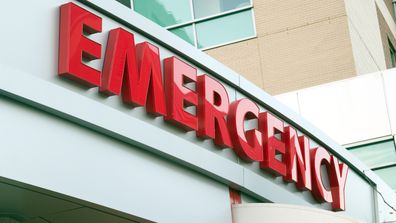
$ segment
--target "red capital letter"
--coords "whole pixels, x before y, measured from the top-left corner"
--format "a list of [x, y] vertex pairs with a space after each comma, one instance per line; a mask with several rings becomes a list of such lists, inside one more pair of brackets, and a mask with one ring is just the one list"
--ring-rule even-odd
[[232, 145], [227, 126], [226, 121], [226, 116], [228, 112], [229, 106], [229, 100], [228, 95], [226, 90], [222, 84], [206, 75], [198, 76], [198, 109], [198, 128], [197, 135], [200, 137], [208, 137], [214, 139], [215, 144], [225, 147], [232, 147]]
[[330, 183], [332, 195], [333, 202], [332, 203], [332, 209], [335, 211], [340, 211], [345, 210], [345, 188], [348, 171], [348, 167], [347, 165], [343, 163], [339, 163], [337, 158], [333, 156], [331, 156], [331, 162], [330, 179]]
[[110, 31], [107, 46], [103, 71], [103, 81], [100, 90], [107, 93], [119, 95], [122, 90], [122, 96], [124, 101], [138, 106], [146, 106], [146, 110], [151, 113], [158, 115], [166, 115], [164, 89], [163, 91], [162, 75], [158, 48], [146, 42], [140, 43], [135, 46], [134, 41], [134, 35], [120, 28], [119, 28]]
[[139, 75], [135, 75], [131, 77], [133, 85], [130, 90], [131, 90], [130, 98], [126, 98], [126, 100], [140, 106], [146, 105], [146, 110], [151, 113], [165, 115], [166, 113], [165, 101], [165, 97], [164, 93], [160, 60], [159, 49], [153, 45], [152, 45], [147, 42], [143, 42], [136, 45], [136, 52], [138, 67]]
[[102, 31], [102, 19], [90, 12], [72, 3], [68, 3], [60, 6], [60, 25], [59, 48], [59, 54], [58, 75], [76, 79], [89, 86], [99, 86], [101, 75], [100, 71], [86, 65], [82, 61], [82, 59], [90, 60], [99, 59], [101, 56], [101, 44], [93, 41], [84, 36], [83, 33], [90, 34], [97, 33]]
[[283, 179], [288, 182], [296, 182], [297, 189], [302, 189], [311, 190], [312, 186], [311, 177], [310, 152], [309, 140], [307, 137], [303, 136], [298, 137], [296, 130], [289, 126], [285, 128], [285, 137], [286, 149], [285, 160], [287, 168], [286, 175]]
[[[264, 160], [260, 163], [260, 167], [267, 169], [277, 175], [286, 176], [286, 164], [283, 162], [285, 154], [285, 143], [282, 141], [284, 137], [283, 135], [284, 127], [284, 123], [280, 120], [267, 112], [264, 112], [259, 114], [259, 128], [263, 135], [263, 145]], [[276, 156], [280, 154], [282, 157], [282, 161], [278, 160]], [[281, 139], [276, 138], [277, 133], [281, 135]]]
[[329, 174], [330, 163], [331, 159], [330, 155], [324, 148], [320, 147], [316, 148], [311, 150], [311, 164], [313, 168], [312, 169], [312, 184], [313, 194], [316, 199], [321, 202], [332, 202], [332, 193], [324, 187], [322, 179], [321, 170], [322, 164], [326, 165], [327, 171]]
[[132, 97], [130, 89], [133, 87], [132, 79], [131, 77], [139, 75], [137, 73], [136, 53], [134, 39], [134, 35], [125, 30], [121, 28], [110, 30], [107, 43], [103, 69], [102, 81], [100, 91], [109, 94], [121, 95], [120, 94], [122, 90], [122, 96], [128, 99]]
[[249, 130], [245, 133], [244, 127], [244, 123], [245, 119], [257, 119], [259, 114], [259, 107], [253, 102], [247, 99], [242, 99], [231, 103], [229, 113], [228, 122], [230, 134], [234, 145], [234, 149], [237, 155], [241, 158], [247, 161], [263, 161], [262, 140], [262, 136], [260, 132], [255, 129]]
[[198, 122], [196, 116], [185, 111], [185, 105], [189, 105], [198, 106], [198, 97], [197, 93], [184, 86], [184, 84], [192, 82], [196, 84], [197, 78], [197, 70], [191, 66], [185, 63], [179, 59], [175, 57], [171, 57], [164, 60], [165, 88], [167, 99], [167, 115], [165, 116], [165, 120], [172, 121], [179, 124], [183, 127], [188, 130], [197, 130]]

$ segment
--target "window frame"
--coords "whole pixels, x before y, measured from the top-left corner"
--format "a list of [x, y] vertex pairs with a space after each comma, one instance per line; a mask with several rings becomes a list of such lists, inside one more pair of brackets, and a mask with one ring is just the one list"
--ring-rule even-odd
[[385, 169], [393, 167], [396, 167], [396, 163], [388, 163], [388, 164], [381, 166], [371, 168], [372, 171], [381, 170], [381, 169]]
[[[358, 149], [364, 146], [368, 146], [384, 142], [392, 141], [394, 146], [393, 147], [395, 154], [396, 152], [396, 142], [394, 137], [383, 137], [385, 138], [381, 138], [368, 141], [361, 142], [354, 144], [345, 145], [345, 148], [352, 153], [353, 150], [360, 150]], [[396, 161], [392, 162], [390, 162], [378, 165], [376, 165], [372, 167], [369, 168], [374, 171], [375, 170], [385, 169], [387, 168], [396, 166]], [[362, 159], [361, 161], [364, 163], [364, 162]]]
[[390, 184], [388, 184], [387, 180], [381, 177], [377, 172], [379, 170], [383, 170], [392, 168], [396, 167], [396, 164], [392, 164], [394, 165], [389, 165], [377, 168], [372, 168], [371, 170], [379, 177], [387, 184], [396, 192], [396, 188], [392, 188]]
[[392, 0], [393, 12], [393, 13], [396, 18], [396, 0]]
[[[384, 142], [392, 141], [393, 143], [393, 147], [395, 154], [396, 152], [396, 138], [393, 136], [386, 136], [384, 137], [378, 138], [350, 144], [344, 146], [347, 150], [352, 152], [352, 150], [357, 150], [362, 147], [364, 146], [368, 146]], [[395, 162], [391, 162], [385, 163], [371, 167], [369, 167], [371, 171], [373, 171], [377, 176], [381, 178], [376, 172], [380, 170], [383, 170], [396, 167], [396, 160]], [[396, 188], [392, 188], [395, 192], [396, 192]], [[364, 163], [366, 161], [362, 160], [360, 160]], [[383, 179], [386, 183], [388, 182], [384, 179]]]
[[395, 68], [396, 66], [396, 52], [395, 48], [389, 38], [388, 36], [387, 38], [388, 44], [390, 56], [391, 64], [392, 68]]
[[[193, 4], [193, 0], [187, 0], [189, 1], [192, 18], [190, 21], [188, 21], [181, 23], [164, 27], [162, 28], [164, 28], [171, 32], [171, 30], [185, 26], [192, 25], [192, 28], [194, 40], [194, 47], [203, 51], [206, 50], [216, 48], [222, 46], [228, 45], [234, 43], [244, 41], [250, 39], [256, 38], [257, 36], [256, 24], [254, 12], [253, 8], [253, 0], [249, 0], [250, 4], [246, 6], [239, 8], [223, 12], [208, 16], [196, 19], [195, 16], [194, 8]], [[223, 43], [214, 45], [212, 46], [201, 48], [198, 47], [198, 41], [197, 37], [196, 24], [225, 16], [226, 16], [249, 10], [251, 11], [252, 15], [252, 17], [253, 35], [242, 38], [237, 39]], [[135, 0], [131, 0], [131, 9], [134, 10], [134, 4]]]

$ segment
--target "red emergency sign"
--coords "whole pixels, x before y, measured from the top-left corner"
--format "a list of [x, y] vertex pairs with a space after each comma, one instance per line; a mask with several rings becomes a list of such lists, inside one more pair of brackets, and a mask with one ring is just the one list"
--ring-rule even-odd
[[[176, 57], [171, 57], [164, 59], [162, 69], [159, 48], [149, 42], [135, 43], [134, 34], [120, 27], [109, 31], [102, 70], [96, 70], [83, 62], [102, 58], [101, 52], [102, 44], [89, 39], [89, 35], [102, 32], [102, 18], [72, 3], [68, 3], [60, 7], [60, 34], [58, 75], [71, 78], [92, 87], [98, 87], [101, 92], [111, 95], [120, 95], [124, 102], [136, 106], [144, 106], [147, 112], [157, 116], [164, 116], [165, 120], [178, 126], [188, 131], [196, 131], [197, 137], [213, 139], [214, 143], [221, 148], [231, 148], [242, 159], [248, 162], [259, 162], [262, 169], [268, 171], [277, 176], [281, 176], [285, 182], [294, 182], [299, 190], [310, 190], [318, 201], [331, 203], [334, 211], [345, 210], [345, 188], [348, 170], [348, 165], [339, 162], [337, 158], [321, 147], [311, 148], [309, 139], [304, 135], [298, 135], [296, 130], [291, 126], [286, 126], [284, 122], [267, 111], [261, 111], [255, 102], [246, 98], [231, 102], [225, 88], [220, 82], [208, 75], [204, 74], [198, 75], [197, 69]], [[245, 120], [257, 120], [259, 127], [249, 130], [245, 130]], [[329, 187], [323, 183], [322, 168], [327, 172]], [[190, 106], [194, 106], [196, 112], [189, 112], [185, 109]]]

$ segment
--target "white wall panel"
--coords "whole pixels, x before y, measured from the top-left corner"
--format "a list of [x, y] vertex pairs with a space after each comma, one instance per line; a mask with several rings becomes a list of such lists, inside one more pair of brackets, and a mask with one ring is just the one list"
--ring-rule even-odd
[[233, 218], [235, 223], [272, 223], [270, 222], [285, 223], [295, 222], [314, 223], [320, 222], [323, 223], [364, 223], [366, 222], [339, 215], [332, 212], [298, 206], [278, 204], [241, 204], [239, 205], [233, 205]]
[[392, 129], [392, 134], [395, 135], [396, 133], [396, 69], [390, 69], [392, 70], [387, 70], [382, 72], [383, 77], [384, 79], [384, 83], [386, 95], [387, 104], [389, 111], [389, 116]]
[[[157, 222], [182, 223], [188, 222], [225, 223], [231, 222], [231, 214], [228, 187], [190, 170], [167, 161], [153, 154], [146, 152], [141, 149], [89, 130], [0, 96], [0, 133], [1, 137], [0, 150], [1, 157], [0, 168], [0, 176], [13, 179], [84, 200]], [[156, 135], [156, 140], [162, 140], [160, 136]]]
[[351, 79], [320, 86], [299, 91], [300, 108], [302, 116], [310, 121], [328, 134], [341, 144], [346, 144], [369, 139], [380, 137], [391, 134], [384, 94], [381, 76], [378, 72], [374, 74], [366, 75]]
[[286, 93], [275, 96], [275, 98], [285, 105], [286, 105], [294, 111], [294, 112], [299, 113], [300, 113], [299, 105], [298, 100], [298, 93], [296, 92], [289, 92], [291, 93]]

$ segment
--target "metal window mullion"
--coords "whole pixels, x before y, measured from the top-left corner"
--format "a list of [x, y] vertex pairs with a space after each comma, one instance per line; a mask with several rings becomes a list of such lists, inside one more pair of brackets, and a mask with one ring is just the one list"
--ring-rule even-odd
[[[237, 39], [222, 43], [207, 47], [201, 48], [198, 49], [202, 50], [202, 51], [211, 49], [216, 48], [218, 47], [227, 45], [239, 42], [244, 41], [258, 37], [257, 36], [256, 24], [255, 21], [254, 12], [253, 8], [248, 8], [251, 10], [252, 16], [252, 21], [251, 21], [253, 25], [254, 33], [253, 35], [245, 37], [238, 39]], [[246, 9], [245, 9], [238, 11], [232, 13], [235, 13], [243, 11], [249, 11]], [[216, 17], [220, 17], [222, 16], [218, 16]]]
[[[197, 34], [196, 31], [196, 24], [193, 22], [192, 25], [193, 32], [194, 44], [195, 47], [198, 48]], [[193, 0], [190, 0], [190, 8], [193, 21], [194, 21], [195, 21], [195, 14], [194, 9]]]
[[196, 24], [194, 23], [192, 24], [193, 30], [194, 41], [194, 45], [197, 49], [198, 47], [198, 42], [196, 28]]
[[222, 17], [228, 15], [234, 14], [243, 11], [247, 11], [247, 10], [252, 8], [252, 5], [248, 5], [250, 6], [247, 6], [235, 9], [220, 13], [213, 15], [212, 15], [197, 19], [194, 20], [194, 22], [199, 23], [197, 22], [202, 22], [208, 20], [214, 19], [215, 18]]
[[[192, 25], [194, 42], [194, 45], [197, 49], [204, 50], [210, 49], [229, 44], [246, 40], [251, 39], [257, 37], [257, 33], [255, 19], [253, 9], [253, 5], [252, 0], [250, 1], [250, 5], [232, 10], [205, 17], [198, 19], [195, 18], [194, 8], [193, 4], [193, 0], [190, 0], [190, 8], [192, 16], [192, 20], [186, 22], [165, 27], [168, 31], [169, 30], [189, 25]], [[196, 27], [196, 23], [200, 22], [204, 22], [210, 20], [245, 11], [249, 11], [247, 10], [251, 10], [252, 14], [252, 21], [254, 32], [253, 36], [249, 36], [244, 38], [231, 41], [225, 43], [217, 44], [218, 45], [203, 48], [199, 48], [198, 43], [197, 32]]]
[[396, 0], [392, 0], [393, 10], [395, 17], [396, 15]]
[[165, 27], [164, 28], [168, 30], [178, 28], [192, 24], [194, 22], [191, 20], [186, 22], [185, 22], [169, 26]]
[[176, 28], [187, 25], [193, 23], [197, 23], [202, 22], [229, 15], [252, 9], [252, 5], [248, 6], [232, 10], [217, 14], [201, 18], [197, 19], [195, 19], [185, 22], [178, 24], [173, 25], [165, 27], [167, 29], [171, 29]]
[[386, 165], [380, 166], [379, 166], [371, 168], [372, 171], [383, 170], [381, 169], [386, 169], [394, 167], [396, 167], [396, 163], [391, 163]]
[[192, 17], [191, 20], [189, 20], [185, 22], [172, 25], [165, 27], [165, 28], [169, 30], [170, 29], [178, 28], [184, 26], [191, 24], [194, 22], [195, 17], [194, 13], [192, 0], [188, 0], [191, 2], [189, 2], [190, 8], [190, 12]]
[[192, 21], [196, 20], [195, 19], [195, 15], [194, 11], [193, 0], [189, 0], [190, 4], [190, 10], [192, 17]]
[[[255, 16], [253, 8], [251, 8], [252, 18], [253, 27], [254, 31], [254, 36], [257, 37], [257, 33], [256, 24]], [[252, 1], [254, 0], [251, 0], [251, 4], [253, 4]]]
[[207, 47], [202, 48], [198, 48], [203, 51], [212, 49], [223, 46], [231, 44], [240, 42], [256, 38], [256, 36], [250, 36], [246, 37], [239, 39], [234, 40], [222, 43]]
[[366, 140], [354, 143], [346, 144], [342, 146], [348, 150], [352, 150], [361, 148], [363, 146], [367, 146], [375, 144], [379, 144], [380, 143], [389, 141], [393, 140], [394, 141], [394, 145], [396, 145], [393, 136], [383, 136], [385, 137], [380, 137], [368, 140]]
[[131, 0], [131, 8], [134, 12], [134, 0]]
[[[204, 19], [203, 21], [199, 21], [199, 22], [203, 22], [207, 20], [211, 20], [217, 18], [218, 18], [229, 15], [234, 14], [245, 11], [251, 10], [252, 12], [252, 20], [253, 24], [254, 34], [251, 36], [244, 37], [240, 39], [237, 39], [223, 43], [217, 44], [215, 45], [202, 48], [198, 48], [198, 45], [197, 48], [203, 51], [206, 50], [215, 48], [226, 45], [243, 41], [255, 38], [257, 37], [255, 22], [253, 11], [254, 10], [250, 7], [251, 8], [244, 8], [240, 10], [230, 12], [225, 14], [219, 15], [217, 15], [208, 19]], [[196, 23], [198, 23], [197, 21]], [[195, 23], [194, 24], [195, 26]]]

